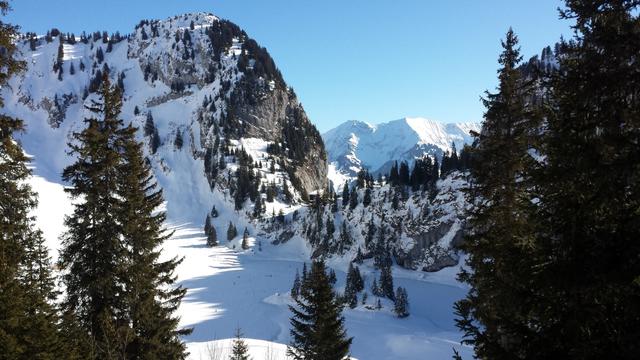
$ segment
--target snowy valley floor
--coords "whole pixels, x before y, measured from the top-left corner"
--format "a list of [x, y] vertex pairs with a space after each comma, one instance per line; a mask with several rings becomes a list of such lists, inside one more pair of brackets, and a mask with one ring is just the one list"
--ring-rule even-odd
[[[182, 326], [194, 327], [193, 333], [185, 339], [193, 360], [210, 360], [225, 359], [236, 327], [240, 327], [247, 339], [253, 360], [285, 359], [286, 345], [289, 340], [289, 311], [287, 305], [292, 303], [288, 293], [297, 269], [301, 270], [303, 262], [308, 253], [305, 244], [295, 241], [275, 246], [263, 241], [261, 252], [256, 244], [248, 251], [240, 252], [223, 245], [209, 249], [205, 244], [205, 237], [200, 227], [189, 223], [172, 222], [168, 225], [176, 233], [164, 246], [164, 256], [176, 256], [185, 258], [177, 270], [179, 282], [189, 289], [179, 311]], [[353, 357], [361, 360], [412, 359], [450, 359], [453, 346], [466, 358], [471, 358], [471, 349], [459, 345], [460, 335], [453, 323], [452, 303], [465, 295], [465, 288], [454, 280], [458, 268], [452, 268], [431, 274], [404, 270], [396, 267], [394, 271], [395, 286], [403, 286], [408, 290], [411, 314], [407, 319], [399, 319], [393, 316], [390, 302], [383, 302], [384, 310], [369, 310], [360, 304], [356, 309], [345, 309], [344, 314], [349, 335], [354, 337], [352, 348]], [[40, 204], [35, 213], [55, 259], [59, 244], [58, 237], [62, 230], [63, 215], [72, 209], [61, 186], [36, 176], [30, 183], [40, 195]], [[347, 263], [329, 262], [338, 275], [337, 289], [343, 288]], [[373, 275], [373, 267], [365, 262], [360, 268], [369, 290]], [[376, 298], [370, 295], [368, 303], [373, 305]]]

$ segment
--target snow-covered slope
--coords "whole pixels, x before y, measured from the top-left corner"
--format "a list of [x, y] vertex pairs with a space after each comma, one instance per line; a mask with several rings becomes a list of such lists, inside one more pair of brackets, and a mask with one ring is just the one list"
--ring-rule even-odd
[[[21, 41], [20, 47], [29, 67], [23, 77], [13, 79], [3, 91], [7, 113], [25, 120], [27, 131], [18, 139], [34, 158], [35, 175], [31, 183], [41, 199], [35, 214], [55, 258], [65, 214], [69, 214], [73, 205], [63, 192], [62, 169], [74, 160], [66, 153], [71, 134], [85, 127], [86, 106], [98, 97], [91, 90], [100, 72], [108, 70], [111, 80], [124, 88], [122, 119], [140, 128], [138, 139], [144, 142], [155, 175], [164, 192], [169, 225], [176, 233], [163, 247], [163, 256], [186, 258], [177, 270], [178, 280], [189, 289], [179, 311], [184, 326], [194, 326], [194, 333], [186, 339], [193, 360], [211, 359], [208, 352], [218, 344], [224, 350], [237, 325], [242, 327], [255, 359], [281, 359], [289, 337], [289, 292], [295, 273], [315, 250], [299, 231], [310, 212], [302, 200], [306, 193], [327, 188], [326, 161], [321, 140], [292, 91], [285, 85], [270, 57], [236, 26], [208, 14], [185, 14], [161, 21], [142, 21], [131, 35], [119, 41], [103, 40], [102, 34], [86, 36], [86, 41], [62, 42], [61, 72], [53, 70], [59, 54], [60, 36]], [[393, 317], [391, 302], [383, 300], [383, 310], [370, 310], [376, 298], [371, 293], [367, 303], [345, 311], [349, 334], [354, 337], [352, 355], [359, 359], [390, 359], [449, 358], [453, 346], [469, 356], [469, 349], [458, 345], [461, 336], [454, 327], [451, 303], [465, 295], [465, 289], [453, 280], [456, 266], [434, 273], [422, 273], [394, 266], [395, 283], [408, 289], [412, 315], [405, 320]], [[262, 188], [259, 194], [265, 210], [257, 215], [253, 213], [255, 201], [247, 198], [236, 211], [234, 197], [242, 150], [251, 157], [251, 170], [258, 180], [258, 187], [274, 188], [273, 202]], [[208, 249], [202, 229], [203, 221], [214, 205], [219, 215], [212, 220], [221, 245]], [[329, 265], [338, 272], [337, 290], [344, 288], [345, 271], [353, 253], [331, 257]], [[240, 236], [227, 242], [224, 236], [231, 221], [241, 232], [246, 227], [251, 235], [249, 250], [240, 251]], [[360, 266], [369, 290], [376, 271], [369, 259]], [[158, 143], [154, 149], [154, 137], [142, 131], [152, 117]], [[383, 210], [386, 189], [382, 189], [373, 196]], [[418, 195], [408, 206], [414, 211], [422, 200]], [[449, 211], [450, 218], [455, 227], [457, 214]], [[414, 267], [428, 265], [422, 257]], [[401, 219], [404, 209], [389, 219]], [[366, 218], [353, 216], [350, 221], [357, 222]], [[177, 146], [177, 137], [183, 138], [183, 146]], [[290, 234], [286, 241], [277, 241], [284, 235]]]
[[[225, 359], [229, 357], [231, 339], [237, 326], [241, 327], [254, 360], [285, 360], [286, 346], [289, 341], [289, 311], [287, 307], [292, 301], [288, 294], [296, 271], [301, 269], [303, 262], [308, 261], [311, 249], [301, 238], [294, 238], [285, 244], [274, 245], [261, 237], [251, 238], [252, 243], [262, 243], [247, 252], [237, 251], [226, 246], [208, 248], [200, 226], [172, 220], [168, 225], [176, 234], [164, 244], [164, 256], [186, 258], [177, 270], [179, 282], [189, 289], [180, 307], [181, 326], [194, 327], [193, 334], [185, 338], [191, 360]], [[376, 298], [369, 293], [368, 306], [360, 305], [354, 309], [346, 308], [344, 312], [349, 335], [354, 337], [352, 352], [354, 358], [362, 360], [388, 360], [449, 359], [452, 353], [451, 347], [458, 349], [465, 359], [471, 359], [471, 348], [459, 345], [460, 335], [454, 325], [451, 307], [453, 302], [464, 296], [466, 289], [454, 280], [459, 267], [451, 267], [435, 273], [424, 273], [393, 267], [395, 285], [406, 287], [409, 294], [411, 316], [400, 320], [392, 314], [392, 302], [383, 299], [383, 310], [371, 310]], [[63, 229], [62, 218], [71, 212], [71, 203], [60, 185], [36, 176], [29, 182], [39, 194], [39, 205], [35, 212], [48, 244], [55, 250], [59, 246], [58, 235]], [[337, 258], [328, 263], [336, 270], [338, 278], [337, 289], [343, 289], [348, 261]], [[360, 266], [368, 290], [376, 273], [370, 260]]]
[[331, 180], [336, 184], [342, 184], [340, 176], [354, 176], [360, 169], [368, 169], [371, 173], [387, 172], [393, 161], [407, 161], [411, 163], [415, 158], [427, 155], [440, 157], [444, 152], [450, 151], [453, 142], [459, 151], [463, 145], [472, 142], [469, 131], [479, 131], [480, 123], [457, 123], [447, 124], [423, 118], [405, 118], [376, 125], [372, 125], [362, 121], [348, 121], [322, 135], [330, 164], [330, 170]]
[[[148, 155], [160, 184], [164, 188], [168, 214], [175, 219], [200, 223], [213, 206], [223, 209], [229, 206], [232, 184], [229, 180], [237, 167], [236, 158], [230, 152], [244, 148], [256, 162], [262, 161], [262, 184], [274, 183], [279, 190], [285, 185], [293, 189], [293, 202], [302, 194], [324, 188], [326, 183], [326, 163], [321, 138], [309, 121], [292, 91], [286, 86], [268, 54], [235, 25], [209, 14], [197, 13], [178, 16], [162, 21], [142, 21], [130, 36], [106, 41], [99, 33], [71, 41], [60, 36], [20, 41], [20, 48], [28, 67], [23, 77], [14, 78], [3, 92], [6, 101], [5, 112], [25, 120], [28, 132], [20, 139], [26, 150], [38, 160], [37, 175], [53, 182], [60, 182], [61, 170], [72, 161], [67, 152], [67, 144], [72, 133], [84, 127], [83, 119], [90, 114], [86, 108], [97, 96], [93, 91], [102, 74], [108, 71], [112, 82], [125, 88], [121, 118], [139, 128], [139, 139], [149, 144]], [[154, 138], [143, 132], [149, 118], [153, 118], [158, 144], [157, 150], [152, 145]], [[283, 150], [278, 154], [267, 154], [268, 144], [278, 144]], [[238, 215], [232, 215], [230, 219], [219, 218], [221, 234], [226, 220], [234, 220]], [[221, 162], [232, 164], [226, 169], [218, 169]], [[242, 216], [238, 218], [241, 226], [249, 226]], [[183, 139], [182, 147], [176, 145], [177, 136]], [[63, 47], [58, 66], [59, 46]]]

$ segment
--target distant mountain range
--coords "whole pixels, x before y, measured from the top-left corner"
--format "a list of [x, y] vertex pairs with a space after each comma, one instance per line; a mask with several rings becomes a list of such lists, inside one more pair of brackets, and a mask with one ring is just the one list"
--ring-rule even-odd
[[374, 125], [361, 121], [348, 121], [328, 131], [322, 135], [330, 164], [330, 176], [335, 184], [340, 180], [340, 176], [353, 176], [362, 169], [367, 169], [373, 173], [387, 172], [394, 161], [405, 161], [412, 163], [414, 159], [428, 155], [440, 158], [444, 152], [450, 151], [453, 142], [459, 151], [463, 145], [472, 142], [470, 131], [479, 131], [480, 123], [475, 122], [446, 124], [436, 121], [418, 117], [412, 118], [407, 117], [385, 123]]

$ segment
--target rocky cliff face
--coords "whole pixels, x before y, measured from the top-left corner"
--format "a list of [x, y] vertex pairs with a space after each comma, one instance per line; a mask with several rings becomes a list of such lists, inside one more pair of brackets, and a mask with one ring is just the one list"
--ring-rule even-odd
[[[289, 88], [266, 49], [261, 47], [236, 25], [228, 21], [220, 20], [211, 15], [197, 14], [179, 17], [163, 22], [142, 22], [137, 28], [129, 55], [137, 58], [143, 71], [180, 91], [195, 86], [202, 88], [215, 83], [220, 84], [221, 92], [213, 97], [214, 106], [203, 107], [200, 120], [209, 125], [218, 118], [217, 125], [224, 127], [224, 136], [231, 138], [259, 138], [272, 143], [277, 143], [289, 152], [283, 152], [281, 158], [288, 170], [295, 187], [304, 194], [326, 188], [327, 166], [323, 143], [320, 135], [307, 117], [294, 92]], [[159, 51], [154, 34], [174, 37], [171, 51]], [[224, 101], [216, 105], [218, 96]], [[303, 151], [298, 151], [297, 147], [302, 147]]]
[[323, 143], [319, 133], [310, 122], [292, 90], [277, 86], [275, 81], [269, 83], [257, 78], [244, 78], [238, 83], [231, 96], [230, 100], [231, 118], [242, 126], [239, 132], [242, 136], [260, 138], [277, 143], [284, 144], [290, 150], [285, 152], [285, 160], [292, 169], [291, 175], [299, 182], [300, 188], [308, 193], [327, 188], [327, 161]]

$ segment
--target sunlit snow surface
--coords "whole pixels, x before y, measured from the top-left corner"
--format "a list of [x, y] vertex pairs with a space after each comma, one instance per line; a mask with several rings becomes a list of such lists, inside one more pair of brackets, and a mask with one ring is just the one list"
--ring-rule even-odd
[[[213, 248], [206, 247], [204, 235], [199, 227], [189, 223], [170, 223], [169, 227], [176, 234], [164, 244], [164, 256], [184, 257], [184, 262], [177, 268], [180, 283], [189, 289], [179, 310], [181, 325], [195, 328], [193, 334], [185, 338], [193, 360], [208, 359], [211, 352], [228, 352], [233, 335], [236, 327], [241, 327], [254, 359], [283, 359], [289, 338], [289, 305], [291, 300], [288, 294], [296, 269], [301, 269], [303, 259], [308, 259], [309, 249], [299, 240], [293, 240], [283, 245], [273, 245], [262, 241], [262, 251], [258, 251], [255, 240], [253, 247], [245, 252], [237, 251], [223, 245]], [[395, 285], [406, 287], [410, 296], [411, 314], [407, 319], [398, 319], [392, 315], [392, 302], [383, 300], [384, 309], [380, 311], [369, 310], [362, 306], [344, 311], [349, 336], [353, 336], [352, 356], [359, 359], [449, 359], [454, 346], [467, 358], [471, 358], [470, 348], [459, 346], [460, 335], [454, 327], [451, 304], [465, 294], [465, 289], [453, 279], [458, 268], [448, 268], [437, 273], [424, 273], [394, 268]], [[59, 245], [58, 235], [63, 230], [62, 217], [73, 209], [61, 186], [35, 176], [30, 183], [39, 194], [40, 203], [36, 212], [39, 226], [44, 229], [48, 245], [55, 249]], [[346, 262], [334, 261], [328, 264], [337, 270], [339, 291], [344, 286]], [[369, 262], [360, 267], [369, 289], [373, 270]], [[374, 305], [376, 298], [369, 294], [368, 305]]]

